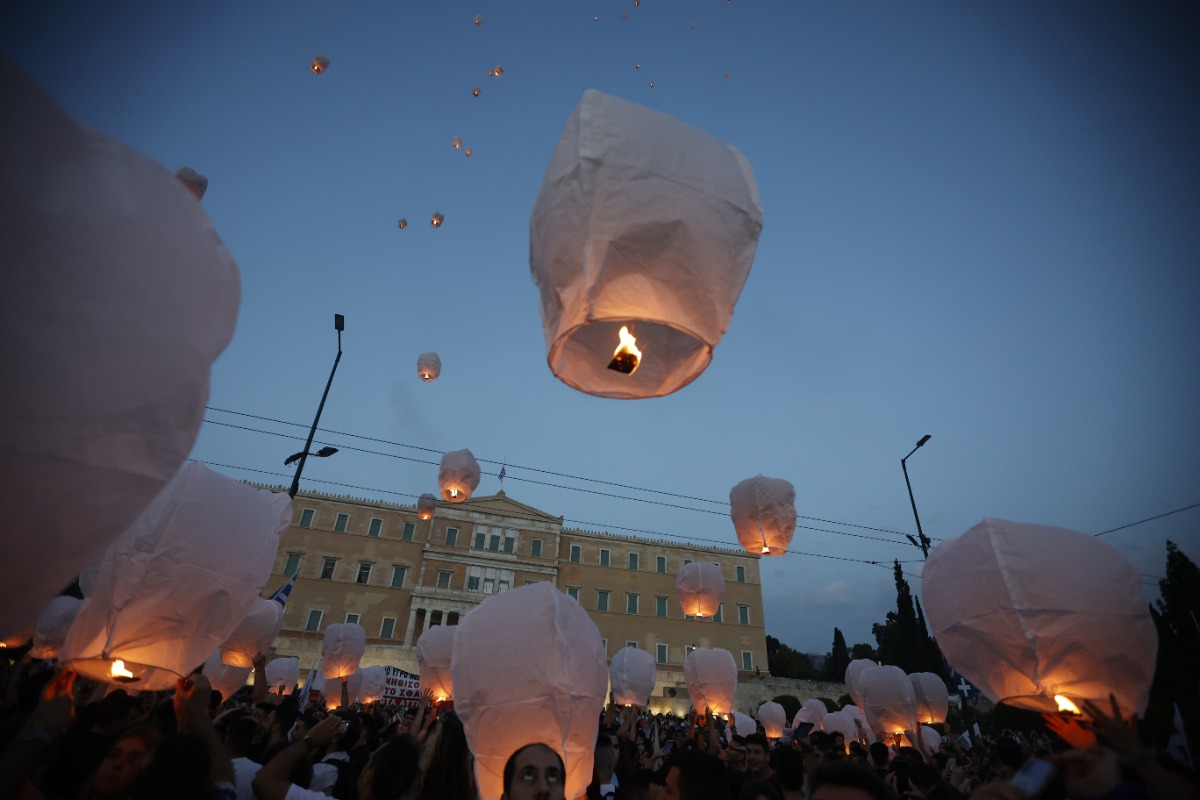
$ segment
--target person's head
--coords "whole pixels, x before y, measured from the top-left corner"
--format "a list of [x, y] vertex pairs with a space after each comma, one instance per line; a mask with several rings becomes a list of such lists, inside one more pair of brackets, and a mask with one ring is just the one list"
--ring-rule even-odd
[[755, 733], [745, 737], [746, 745], [746, 762], [748, 770], [752, 773], [759, 774], [765, 771], [769, 765], [769, 745], [767, 740], [763, 735]]
[[533, 743], [522, 747], [513, 753], [506, 763], [503, 772], [503, 789], [502, 800], [565, 800], [565, 765], [558, 753], [545, 744]]
[[611, 777], [612, 772], [616, 765], [618, 755], [611, 736], [606, 733], [602, 732], [598, 734], [594, 750], [594, 776], [599, 778], [602, 783], [607, 783]]
[[139, 727], [131, 730], [120, 736], [108, 751], [92, 775], [89, 796], [96, 798], [124, 798], [128, 793], [134, 781], [154, 750], [159, 738], [157, 732], [148, 727]]
[[889, 760], [890, 751], [886, 744], [882, 742], [876, 741], [869, 746], [871, 760], [876, 768], [886, 768]]
[[782, 795], [779, 789], [764, 781], [751, 781], [744, 785], [738, 795], [737, 800], [782, 800]]
[[360, 774], [357, 787], [360, 800], [394, 800], [404, 794], [412, 784], [418, 773], [418, 750], [409, 736], [399, 736], [390, 740], [375, 751]]
[[674, 754], [669, 762], [664, 791], [659, 795], [659, 800], [727, 800], [729, 793], [727, 788], [725, 767], [717, 757], [709, 753], [695, 749]]
[[832, 741], [832, 746], [835, 751], [839, 753], [845, 753], [846, 749], [845, 737], [843, 733], [839, 731], [835, 731], [831, 733]]
[[896, 800], [895, 795], [882, 777], [869, 768], [859, 762], [844, 759], [824, 762], [812, 773], [810, 784], [810, 800]]
[[813, 731], [809, 737], [809, 741], [814, 749], [822, 754], [826, 753], [835, 747], [833, 738], [833, 734], [819, 731]]
[[799, 751], [782, 747], [776, 749], [771, 756], [770, 763], [778, 776], [780, 785], [784, 789], [790, 791], [799, 791], [803, 789], [804, 779], [804, 757]]
[[224, 745], [231, 758], [244, 756], [252, 744], [257, 727], [253, 719], [247, 716], [240, 716], [229, 721], [225, 728]]
[[744, 737], [735, 735], [731, 737], [729, 747], [722, 751], [721, 756], [729, 769], [744, 771], [746, 768], [746, 741]]
[[189, 800], [202, 800], [207, 797], [211, 785], [209, 776], [212, 768], [212, 757], [206, 745], [197, 737], [181, 734], [176, 734], [164, 738], [155, 750], [154, 755], [142, 769], [135, 780], [129, 795], [133, 800], [156, 800], [167, 797]]
[[473, 762], [463, 725], [453, 710], [442, 713], [423, 749], [420, 773], [422, 782], [419, 797], [423, 800], [441, 800], [445, 798], [474, 797]]

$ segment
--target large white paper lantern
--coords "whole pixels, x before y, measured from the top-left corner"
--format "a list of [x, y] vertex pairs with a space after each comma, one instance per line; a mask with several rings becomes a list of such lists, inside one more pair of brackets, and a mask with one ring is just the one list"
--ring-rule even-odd
[[265, 668], [265, 676], [269, 689], [278, 691], [281, 687], [289, 693], [299, 682], [299, 659], [295, 657], [280, 657], [268, 661]]
[[[763, 218], [750, 165], [736, 149], [671, 117], [589, 89], [570, 117], [549, 163], [531, 218], [531, 272], [539, 288], [550, 370], [565, 383], [590, 394], [616, 398], [642, 398], [669, 394], [687, 385], [702, 373], [732, 318], [734, 306], [750, 269]], [[621, 328], [626, 326], [643, 354], [638, 365], [631, 360], [613, 366]]]
[[857, 732], [855, 738], [864, 741], [868, 744], [876, 742], [877, 738], [868, 721], [863, 711], [856, 705], [851, 704], [842, 707], [841, 711], [849, 716], [856, 728]]
[[469, 449], [462, 449], [444, 454], [439, 467], [438, 481], [442, 499], [451, 502], [462, 502], [468, 499], [478, 486], [481, 474], [480, 466]]
[[749, 553], [761, 555], [782, 555], [786, 553], [795, 528], [797, 517], [795, 506], [796, 495], [793, 485], [784, 479], [770, 478], [759, 475], [738, 483], [730, 492], [731, 515], [739, 543]]
[[739, 712], [731, 712], [730, 716], [733, 723], [736, 735], [744, 737], [751, 735], [757, 732], [757, 724], [754, 718], [746, 714]]
[[868, 668], [878, 666], [877, 662], [869, 659], [855, 659], [850, 662], [845, 671], [844, 680], [848, 693], [854, 701], [855, 706], [860, 709], [863, 705], [863, 695], [860, 680], [862, 672]]
[[427, 352], [419, 355], [417, 361], [417, 373], [421, 380], [428, 382], [436, 380], [440, 375], [442, 365], [440, 358], [436, 352]]
[[814, 726], [814, 730], [823, 730], [823, 722], [827, 712], [827, 708], [822, 700], [816, 699], [810, 699], [805, 701], [795, 715], [792, 726], [793, 728], [797, 728], [802, 722], [812, 722]]
[[924, 724], [941, 723], [945, 721], [948, 710], [948, 691], [946, 685], [937, 674], [927, 673], [915, 673], [908, 675], [913, 686], [916, 702], [916, 713], [917, 721]]
[[683, 566], [677, 576], [676, 585], [677, 596], [685, 615], [698, 617], [715, 616], [720, 606], [725, 588], [725, 581], [720, 567], [708, 562], [693, 562]]
[[783, 736], [783, 730], [787, 725], [787, 719], [786, 712], [782, 705], [773, 701], [769, 701], [760, 705], [758, 712], [758, 720], [762, 723], [765, 735], [769, 738], [779, 738]]
[[925, 750], [931, 752], [937, 752], [942, 744], [941, 735], [935, 729], [923, 724], [920, 728], [920, 736]]
[[[219, 691], [226, 700], [244, 686], [252, 670], [252, 667], [227, 666], [222, 660], [220, 650], [213, 652], [205, 662], [203, 672], [209, 680], [213, 690]], [[298, 671], [298, 658], [296, 662]]]
[[611, 689], [615, 702], [619, 704], [644, 706], [654, 689], [656, 681], [656, 666], [654, 658], [646, 651], [633, 647], [625, 646], [613, 657], [609, 669]]
[[887, 665], [866, 668], [861, 674], [860, 681], [864, 699], [863, 711], [872, 728], [880, 735], [915, 730], [916, 701], [912, 684], [903, 670], [895, 666]]
[[82, 601], [75, 597], [63, 595], [55, 598], [49, 603], [39, 616], [34, 630], [32, 646], [29, 653], [30, 658], [43, 659], [53, 659], [58, 657], [60, 649], [82, 605]]
[[729, 713], [732, 709], [737, 686], [737, 668], [733, 656], [728, 650], [720, 649], [696, 648], [685, 659], [684, 674], [693, 706], [699, 711], [709, 707], [715, 715]]
[[378, 701], [382, 698], [386, 683], [387, 676], [385, 670], [381, 665], [372, 667], [362, 667], [349, 677], [347, 681], [348, 696], [351, 702], [357, 702], [365, 704]]
[[451, 666], [454, 641], [459, 626], [436, 625], [425, 630], [417, 640], [416, 653], [419, 668], [420, 686], [422, 693], [430, 691], [438, 701], [454, 698]]
[[418, 498], [417, 511], [419, 519], [427, 521], [432, 518], [437, 505], [437, 500], [436, 496], [430, 493], [424, 493]]
[[859, 738], [854, 718], [847, 712], [842, 710], [835, 712], [829, 712], [824, 719], [824, 731], [828, 734], [841, 733], [847, 746], [850, 742], [855, 741]]
[[565, 795], [571, 798], [581, 798], [592, 778], [594, 745], [608, 684], [607, 663], [599, 629], [578, 603], [546, 581], [491, 596], [462, 618], [455, 637], [452, 670], [456, 711], [462, 720], [470, 749], [475, 757], [475, 776], [481, 800], [498, 800], [503, 792], [502, 775], [505, 762], [518, 748], [539, 742], [557, 751], [565, 764]]
[[4, 363], [4, 403], [0, 423], [0, 502], [9, 510], [4, 541], [6, 578], [0, 585], [0, 632], [31, 628], [42, 609], [126, 529], [176, 472], [194, 444], [207, 402], [210, 366], [234, 333], [239, 297], [237, 265], [216, 235], [203, 208], [171, 172], [117, 140], [71, 118], [15, 65], [0, 57], [0, 217], [0, 239], [4, 244], [4, 286], [0, 296], [0, 363]]
[[358, 670], [361, 659], [365, 651], [366, 639], [365, 629], [357, 623], [333, 623], [326, 629], [322, 644], [323, 676], [326, 680], [348, 678]]
[[221, 658], [227, 665], [241, 667], [252, 667], [255, 655], [266, 653], [278, 634], [282, 625], [283, 607], [277, 602], [259, 597], [255, 602], [250, 611], [243, 619], [221, 647]]
[[[256, 600], [271, 570], [280, 539], [292, 520], [291, 499], [285, 494], [259, 490], [211, 471], [198, 462], [186, 464], [137, 519], [105, 553], [97, 572], [92, 593], [86, 598], [65, 641], [60, 658], [85, 677], [111, 682], [131, 682], [134, 689], [152, 691], [172, 688], [179, 676], [187, 675], [231, 635]], [[117, 659], [131, 675], [121, 679]]]
[[923, 574], [922, 598], [932, 631], [947, 661], [991, 700], [1044, 712], [1089, 700], [1105, 708], [1111, 691], [1124, 711], [1140, 713], [1146, 709], [1157, 653], [1157, 633], [1148, 609], [1137, 568], [1111, 546], [1093, 536], [1061, 528], [986, 519], [959, 537], [942, 542], [930, 555]]

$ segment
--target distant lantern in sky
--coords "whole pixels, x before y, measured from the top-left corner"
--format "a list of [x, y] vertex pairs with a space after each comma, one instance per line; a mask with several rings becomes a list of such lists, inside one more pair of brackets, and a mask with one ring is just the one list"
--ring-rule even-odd
[[911, 673], [909, 677], [914, 689], [916, 700], [916, 714], [918, 722], [925, 724], [941, 723], [945, 721], [948, 710], [948, 691], [946, 685], [938, 675], [931, 673]]
[[739, 542], [746, 551], [753, 554], [777, 556], [786, 553], [795, 529], [797, 514], [795, 507], [796, 493], [791, 483], [783, 479], [765, 477], [760, 475], [738, 483], [730, 492], [730, 506], [732, 519]]
[[471, 156], [473, 152], [471, 148], [466, 148], [464, 152], [465, 156], [469, 157]]
[[400, 218], [397, 222], [397, 228], [403, 230], [408, 226], [408, 222], [406, 218]]
[[329, 65], [329, 60], [323, 55], [318, 53], [313, 57], [311, 64], [311, 70], [314, 74], [319, 75], [325, 71]]
[[475, 86], [472, 90], [472, 94], [476, 97], [480, 96], [481, 92], [480, 88]]
[[638, 64], [635, 64], [635, 69], [641, 70], [640, 69], [640, 63], [636, 63]]
[[432, 227], [436, 228], [440, 227], [443, 223], [445, 218], [443, 214], [436, 212], [434, 212], [431, 217], [430, 223]]
[[1068, 709], [1089, 700], [1106, 709], [1111, 691], [1125, 714], [1144, 712], [1156, 662], [1157, 634], [1144, 597], [1139, 570], [1112, 546], [1090, 535], [1062, 528], [987, 518], [960, 536], [944, 541], [930, 553], [922, 578], [925, 612], [934, 635], [949, 664], [991, 700], [1038, 711]]
[[460, 137], [456, 136], [452, 140], [452, 144], [455, 149], [462, 149], [462, 142]]
[[478, 486], [481, 475], [480, 467], [469, 448], [445, 453], [439, 466], [438, 481], [442, 499], [451, 502], [462, 502], [468, 499]]
[[[530, 261], [533, 280], [539, 287], [549, 369], [561, 380], [580, 391], [607, 398], [643, 398], [671, 394], [697, 378], [710, 363], [713, 350], [732, 319], [734, 305], [749, 272], [763, 218], [754, 178], [745, 158], [731, 146], [674, 118], [590, 89], [569, 118], [548, 164], [530, 222]], [[624, 327], [643, 356], [637, 370], [610, 369]]]
[[653, 88], [655, 87], [655, 83], [652, 81], [650, 82], [649, 83], [649, 88]]
[[762, 723], [765, 735], [769, 738], [782, 738], [783, 730], [787, 725], [787, 717], [786, 712], [782, 705], [773, 701], [768, 701], [760, 706], [758, 710], [758, 719]]
[[178, 179], [184, 184], [197, 200], [201, 200], [206, 192], [209, 183], [208, 178], [198, 173], [190, 167], [184, 166], [177, 170], [175, 174]]
[[645, 706], [656, 682], [656, 667], [654, 659], [647, 651], [633, 647], [625, 646], [613, 657], [609, 668], [610, 684], [615, 704]]
[[440, 375], [442, 365], [440, 358], [436, 352], [426, 352], [419, 355], [417, 361], [417, 371], [418, 375], [422, 381], [428, 382], [436, 380]]
[[423, 493], [418, 500], [417, 507], [419, 520], [428, 520], [432, 518], [437, 504], [437, 499], [432, 493]]
[[737, 684], [737, 667], [732, 655], [728, 650], [720, 649], [695, 648], [686, 656], [684, 667], [684, 673], [693, 706], [697, 709], [710, 708], [713, 713], [726, 714], [732, 710]]
[[677, 595], [685, 615], [699, 617], [714, 616], [719, 608], [725, 591], [725, 581], [720, 567], [708, 562], [693, 562], [683, 566], [677, 575], [676, 586]]
[[420, 688], [423, 693], [427, 691], [432, 692], [435, 700], [440, 701], [453, 699], [452, 659], [454, 640], [459, 626], [436, 625], [425, 630], [418, 639], [416, 645], [416, 655], [419, 668]]
[[476, 26], [481, 25], [481, 24], [483, 20], [482, 16], [478, 15], [476, 15], [473, 21]]
[[0, 464], [6, 507], [20, 506], [21, 528], [36, 533], [36, 546], [6, 548], [5, 579], [0, 585], [0, 635], [33, 628], [40, 612], [79, 572], [95, 562], [173, 477], [195, 443], [210, 391], [210, 367], [233, 335], [240, 293], [237, 266], [196, 197], [180, 190], [180, 180], [152, 159], [98, 130], [73, 119], [19, 68], [6, 60], [0, 74], [0, 102], [6, 122], [0, 130], [0, 217], [3, 221], [5, 291], [0, 292], [0, 317], [11, 332], [0, 345], [6, 387], [0, 423]]

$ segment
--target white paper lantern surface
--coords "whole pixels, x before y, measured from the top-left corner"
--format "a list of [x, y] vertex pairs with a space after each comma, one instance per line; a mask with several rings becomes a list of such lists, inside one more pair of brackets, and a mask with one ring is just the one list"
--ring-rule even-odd
[[468, 499], [478, 486], [481, 474], [479, 465], [469, 448], [445, 453], [439, 466], [438, 481], [442, 499], [451, 502], [462, 502]]
[[228, 665], [239, 667], [252, 667], [255, 654], [265, 654], [278, 635], [283, 621], [283, 607], [277, 602], [259, 597], [249, 612], [222, 646], [221, 651], [222, 660]]
[[916, 712], [917, 720], [923, 724], [940, 723], [945, 721], [948, 710], [948, 691], [946, 685], [939, 676], [933, 673], [915, 673], [908, 675], [913, 686], [916, 700]]
[[708, 562], [694, 561], [680, 568], [676, 581], [677, 596], [685, 615], [699, 617], [714, 616], [719, 609], [725, 589], [725, 581], [720, 567]]
[[877, 662], [867, 659], [855, 659], [850, 662], [845, 671], [844, 680], [848, 693], [854, 701], [857, 710], [863, 706], [863, 695], [860, 681], [861, 673], [868, 668], [878, 666]]
[[[376, 702], [382, 698], [386, 683], [387, 677], [385, 669], [381, 666], [374, 666], [370, 667], [362, 667], [349, 677], [347, 683], [348, 696], [351, 702], [356, 702], [364, 704]], [[340, 685], [338, 691], [340, 697]]]
[[795, 715], [792, 726], [793, 728], [797, 728], [801, 722], [812, 722], [814, 725], [814, 730], [823, 730], [823, 722], [827, 712], [827, 708], [822, 700], [816, 699], [810, 699], [805, 701]]
[[[730, 324], [735, 303], [750, 270], [763, 218], [750, 165], [736, 149], [671, 117], [589, 89], [568, 121], [549, 162], [530, 221], [531, 271], [539, 290], [550, 371], [570, 386], [593, 395], [617, 398], [655, 397], [677, 391], [700, 375], [710, 362], [714, 348]], [[610, 369], [622, 326], [631, 328], [643, 356], [632, 373]]]
[[481, 800], [498, 800], [503, 792], [502, 775], [504, 764], [515, 751], [531, 743], [541, 743], [557, 751], [567, 768], [564, 783], [566, 797], [581, 798], [592, 778], [594, 745], [608, 684], [607, 664], [599, 629], [577, 602], [547, 582], [539, 582], [489, 597], [462, 618], [455, 640], [452, 667], [456, 711], [462, 720], [470, 749], [475, 757], [475, 776]]
[[765, 735], [769, 738], [779, 738], [783, 736], [783, 728], [787, 726], [787, 719], [786, 712], [781, 704], [769, 700], [758, 708], [758, 719], [763, 725]]
[[365, 629], [357, 623], [333, 623], [326, 629], [322, 646], [322, 673], [325, 680], [348, 678], [358, 670], [361, 659], [365, 651], [366, 639]]
[[1157, 655], [1157, 633], [1143, 593], [1138, 569], [1110, 544], [1086, 534], [1061, 528], [985, 519], [962, 535], [944, 542], [932, 551], [923, 572], [922, 593], [927, 620], [947, 661], [992, 701], [1040, 711], [1056, 711], [1060, 706], [1057, 696], [1081, 708], [1083, 701], [1093, 701], [1105, 709], [1111, 691], [1125, 713], [1142, 713], [1146, 708]]
[[431, 691], [436, 700], [453, 699], [453, 683], [451, 667], [454, 640], [459, 626], [436, 625], [425, 630], [417, 640], [416, 653], [419, 667], [420, 687], [422, 692]]
[[847, 746], [858, 739], [858, 733], [853, 717], [845, 710], [830, 712], [824, 717], [824, 729], [827, 734], [841, 733]]
[[646, 651], [628, 646], [621, 649], [612, 659], [609, 670], [611, 688], [614, 698], [614, 702], [619, 704], [644, 706], [654, 689], [656, 680], [656, 665], [653, 657]]
[[417, 373], [421, 380], [427, 382], [436, 380], [440, 375], [442, 365], [441, 360], [436, 352], [427, 352], [419, 355], [417, 361]]
[[896, 666], [886, 665], [864, 669], [859, 679], [864, 699], [863, 711], [872, 728], [879, 734], [895, 733], [915, 729], [916, 701], [912, 684], [903, 670]]
[[731, 515], [739, 543], [747, 552], [758, 555], [782, 555], [786, 553], [796, 525], [797, 515], [795, 505], [796, 495], [793, 485], [786, 480], [759, 476], [739, 482], [730, 492]]
[[58, 657], [60, 649], [82, 605], [82, 600], [71, 596], [60, 595], [52, 600], [39, 616], [35, 628], [29, 657], [39, 659], [53, 659]]
[[732, 717], [736, 735], [744, 737], [753, 734], [757, 732], [757, 724], [754, 718], [749, 715], [738, 712], [731, 712], [730, 716]]
[[221, 659], [220, 650], [213, 652], [204, 663], [204, 674], [208, 678], [213, 689], [220, 692], [226, 701], [245, 684], [252, 671], [252, 667], [240, 667], [226, 665]]
[[685, 659], [684, 674], [693, 706], [699, 711], [709, 708], [715, 714], [729, 713], [732, 709], [737, 687], [737, 668], [733, 656], [728, 650], [720, 649], [696, 648]]
[[419, 520], [428, 520], [432, 518], [437, 505], [437, 497], [430, 493], [423, 493], [418, 499], [417, 508]]
[[270, 690], [278, 691], [280, 687], [284, 687], [285, 692], [290, 693], [299, 682], [299, 659], [295, 657], [280, 657], [268, 661], [265, 668], [265, 677]]

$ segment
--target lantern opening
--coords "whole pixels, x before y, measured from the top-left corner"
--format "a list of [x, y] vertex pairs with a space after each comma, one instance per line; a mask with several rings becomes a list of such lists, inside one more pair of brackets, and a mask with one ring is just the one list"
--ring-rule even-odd
[[768, 545], [764, 543], [764, 544], [761, 550], [761, 554], [764, 555], [769, 555], [770, 553], [770, 549]]
[[427, 372], [422, 372], [420, 378], [424, 381], [429, 381], [433, 379], [432, 373]]
[[110, 676], [115, 680], [123, 682], [135, 682], [139, 680], [133, 673], [126, 669], [123, 660], [117, 659], [111, 664]]
[[612, 360], [608, 365], [608, 369], [627, 375], [633, 374], [640, 364], [642, 354], [636, 346], [636, 339], [630, 332], [627, 326], [622, 326], [619, 331], [620, 343], [614, 352]]
[[1066, 697], [1062, 695], [1055, 695], [1054, 698], [1058, 705], [1058, 711], [1076, 715], [1082, 715], [1081, 711], [1076, 704]]
[[449, 490], [451, 498], [457, 498], [458, 496], [459, 490], [456, 488], [452, 488]]

